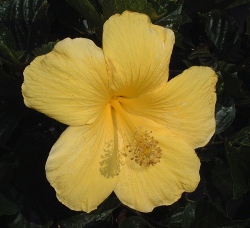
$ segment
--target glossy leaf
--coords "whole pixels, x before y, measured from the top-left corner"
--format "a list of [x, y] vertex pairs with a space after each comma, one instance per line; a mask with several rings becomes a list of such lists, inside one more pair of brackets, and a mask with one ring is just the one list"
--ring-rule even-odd
[[8, 47], [9, 46], [7, 46], [2, 43], [0, 43], [0, 57], [3, 61], [4, 62], [18, 64], [19, 62], [15, 55]]
[[0, 25], [0, 42], [4, 44], [9, 48], [13, 50], [15, 49], [15, 41], [9, 29], [6, 27], [2, 25]]
[[17, 79], [0, 75], [0, 145], [4, 144], [8, 139], [20, 120], [25, 114], [27, 110], [22, 102], [21, 92], [20, 90], [21, 82]]
[[23, 224], [29, 223], [38, 225], [36, 227], [46, 227], [46, 224], [51, 224], [54, 214], [55, 206], [57, 202], [53, 188], [51, 187], [46, 179], [44, 167], [50, 149], [55, 141], [52, 132], [54, 131], [47, 131], [41, 127], [44, 125], [40, 124], [33, 128], [32, 132], [24, 133], [15, 144], [12, 149], [16, 156], [17, 160], [17, 164], [12, 174], [12, 186], [11, 193], [15, 201], [20, 206], [20, 214], [16, 216], [13, 221], [13, 225], [19, 224], [19, 227], [25, 227]]
[[232, 221], [215, 208], [212, 204], [207, 201], [202, 201], [204, 202], [197, 202], [189, 203], [186, 207], [183, 214], [182, 225], [183, 228], [212, 228], [210, 227], [219, 228], [225, 228], [223, 227], [232, 228], [243, 228], [248, 227], [246, 226], [250, 224], [248, 220], [242, 221]]
[[247, 27], [246, 34], [249, 35], [250, 35], [250, 9], [248, 14], [247, 21]]
[[182, 228], [182, 218], [184, 211], [185, 208], [181, 207], [178, 208], [178, 209], [174, 211], [174, 212], [171, 216], [169, 224], [170, 228]]
[[68, 3], [77, 11], [83, 15], [85, 19], [93, 25], [96, 26], [100, 26], [103, 24], [101, 15], [100, 14], [97, 10], [91, 3], [91, 1], [87, 0], [67, 0]]
[[130, 217], [124, 220], [124, 222], [118, 227], [121, 228], [127, 228], [136, 227], [141, 228], [139, 227], [148, 228], [153, 228], [153, 226], [145, 220], [142, 218], [137, 216], [134, 216]]
[[115, 197], [111, 196], [102, 203], [96, 210], [91, 213], [79, 213], [66, 219], [61, 220], [61, 224], [63, 227], [70, 228], [80, 228], [86, 226], [97, 223], [95, 222], [106, 221], [108, 222], [110, 217], [109, 217], [113, 210], [115, 210], [119, 205], [120, 207], [120, 201]]
[[103, 13], [105, 21], [106, 20], [111, 16], [117, 13], [121, 13], [126, 10], [142, 13], [147, 14], [153, 21], [156, 20], [162, 16], [158, 15], [157, 15], [155, 10], [153, 9], [151, 4], [150, 4], [145, 0], [136, 0], [138, 1], [130, 0], [125, 0], [127, 1], [119, 0], [115, 0], [117, 1], [111, 0], [103, 0], [102, 5]]
[[223, 79], [224, 85], [224, 89], [223, 91], [225, 96], [242, 97], [244, 96], [242, 88], [242, 82], [238, 77], [238, 73], [239, 69], [237, 68], [236, 64], [229, 63], [224, 61], [219, 61], [218, 68], [219, 68], [219, 72]]
[[13, 1], [7, 0], [1, 0], [0, 3], [0, 22], [1, 24], [5, 24], [8, 23], [9, 19], [10, 12], [11, 8], [11, 2]]
[[242, 97], [243, 97], [242, 86], [242, 81], [238, 78], [237, 73], [237, 72], [232, 73], [225, 71], [221, 71], [222, 77], [223, 75], [224, 85], [224, 92], [225, 96]]
[[207, 48], [202, 48], [195, 50], [189, 55], [189, 59], [191, 60], [197, 58], [211, 58], [212, 56], [210, 52]]
[[1, 190], [5, 189], [9, 187], [10, 179], [11, 181], [12, 172], [15, 162], [15, 157], [13, 153], [12, 153], [8, 150], [1, 146], [0, 149], [0, 190]]
[[229, 140], [226, 146], [228, 160], [229, 162], [233, 184], [233, 196], [235, 199], [239, 197], [248, 190], [250, 181], [250, 127], [245, 127]]
[[165, 14], [168, 9], [169, 6], [175, 2], [177, 1], [175, 0], [167, 0], [163, 1], [155, 0], [147, 0], [147, 2], [151, 4], [152, 8], [154, 8], [157, 14], [160, 15]]
[[233, 8], [236, 7], [250, 3], [250, 0], [238, 0], [236, 1], [235, 1], [231, 4], [227, 7], [229, 8]]
[[0, 216], [5, 215], [12, 215], [17, 213], [19, 209], [18, 208], [16, 204], [8, 199], [2, 194], [0, 192]]
[[31, 52], [36, 56], [44, 55], [46, 54], [50, 52], [50, 50], [51, 52], [57, 42], [50, 42], [47, 44], [42, 45], [42, 47], [38, 48], [37, 48], [33, 51]]
[[164, 15], [164, 16], [160, 18], [160, 19], [155, 22], [156, 23], [159, 25], [170, 28], [176, 31], [177, 31], [182, 21], [182, 9], [183, 5], [181, 4], [172, 4], [167, 8], [166, 12], [167, 11]]
[[235, 117], [235, 113], [236, 111], [234, 101], [232, 98], [222, 98], [217, 101], [215, 114], [216, 124], [216, 129], [215, 133], [218, 134], [222, 132], [228, 128], [231, 124], [233, 121]]
[[0, 58], [5, 62], [9, 63], [13, 63], [18, 64], [19, 62], [19, 60], [17, 56], [14, 51], [15, 47], [15, 42], [13, 37], [9, 29], [2, 25], [2, 27], [0, 24]]
[[9, 192], [9, 189], [11, 181], [13, 169], [15, 166], [16, 160], [14, 154], [9, 150], [1, 146], [0, 149], [0, 217], [3, 215], [12, 215], [18, 212], [18, 208], [16, 204], [14, 202]]
[[233, 194], [232, 189], [232, 184], [229, 167], [228, 166], [222, 159], [217, 158], [215, 159], [214, 160], [213, 165], [210, 169], [209, 177], [206, 181], [205, 188], [206, 193], [208, 196], [212, 204], [220, 211], [226, 215], [227, 214], [226, 209], [227, 211], [227, 204], [231, 199]]
[[22, 227], [33, 228], [47, 228], [51, 226], [53, 224], [50, 222], [46, 224], [42, 224], [42, 225], [35, 224], [24, 218], [22, 214], [21, 213], [17, 213], [19, 214], [16, 214], [11, 222], [8, 222], [8, 227], [11, 228], [18, 228]]
[[239, 43], [238, 30], [238, 26], [235, 20], [227, 15], [223, 13], [217, 11], [214, 12], [210, 12], [201, 16], [204, 21], [205, 25], [205, 30], [206, 34], [210, 40], [217, 49], [219, 55], [228, 58], [236, 58], [239, 53]]
[[14, 37], [19, 48], [29, 51], [33, 48], [38, 46], [47, 40], [49, 28], [47, 13], [48, 8], [48, 4], [46, 0], [17, 0], [12, 2], [10, 18], [11, 24], [11, 30]]

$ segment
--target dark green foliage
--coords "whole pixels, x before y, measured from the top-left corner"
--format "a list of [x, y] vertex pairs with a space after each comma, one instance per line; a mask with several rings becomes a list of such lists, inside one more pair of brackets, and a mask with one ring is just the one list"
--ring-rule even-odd
[[[147, 0], [127, 1], [115, 0], [0, 0], [0, 7], [0, 227], [63, 227], [67, 228], [94, 227], [135, 227], [210, 228], [215, 227], [242, 228], [250, 226], [250, 194], [249, 190], [250, 176], [250, 33], [250, 0]], [[54, 190], [46, 180], [44, 168], [50, 149], [64, 130], [65, 126], [33, 110], [26, 108], [21, 93], [21, 86], [23, 79], [23, 69], [37, 56], [50, 52], [58, 40], [68, 37], [85, 37], [93, 40], [101, 47], [102, 25], [112, 15], [126, 10], [135, 11], [147, 14], [153, 23], [174, 29], [176, 41], [170, 64], [170, 76], [173, 77], [188, 67], [194, 65], [210, 66], [216, 71], [219, 80], [217, 84], [216, 133], [206, 147], [197, 149], [197, 153], [202, 162], [200, 173], [201, 177], [200, 184], [194, 193], [186, 194], [175, 204], [156, 208], [153, 212], [146, 214], [137, 212], [122, 205], [113, 194], [94, 211], [88, 214], [69, 210], [56, 199]]]
[[118, 227], [123, 228], [138, 227], [153, 228], [153, 226], [144, 219], [138, 216], [132, 216], [128, 218]]
[[232, 123], [235, 117], [235, 113], [236, 111], [234, 101], [232, 98], [226, 98], [222, 97], [224, 98], [219, 98], [217, 101], [216, 109], [215, 113], [216, 111], [215, 119], [216, 117], [216, 132], [214, 133], [218, 134], [226, 130]]
[[249, 167], [250, 159], [250, 126], [249, 126], [242, 129], [229, 140], [226, 146], [228, 162], [229, 164], [233, 186], [233, 198], [236, 199], [240, 197], [243, 194], [247, 192], [249, 188], [250, 178], [250, 165]]
[[149, 3], [145, 0], [140, 0], [136, 1], [130, 0], [127, 1], [119, 0], [114, 1], [110, 0], [104, 0], [102, 4], [103, 10], [103, 14], [105, 19], [107, 19], [112, 15], [116, 13], [121, 13], [126, 10], [133, 11], [137, 12], [144, 13], [150, 16], [152, 20], [158, 19], [159, 15], [157, 15], [155, 11], [152, 7], [150, 3]]

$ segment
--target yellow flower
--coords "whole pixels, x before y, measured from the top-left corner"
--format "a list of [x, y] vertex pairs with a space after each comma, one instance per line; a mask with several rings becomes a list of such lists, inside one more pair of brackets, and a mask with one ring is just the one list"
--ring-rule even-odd
[[213, 70], [207, 67], [192, 67], [168, 82], [169, 63], [174, 41], [174, 33], [169, 29], [151, 24], [149, 18], [143, 14], [128, 12], [119, 15], [115, 15], [105, 22], [103, 34], [103, 49], [99, 48], [90, 40], [82, 38], [74, 39], [67, 38], [57, 43], [55, 47], [50, 53], [36, 58], [24, 71], [24, 82], [22, 88], [25, 104], [69, 126], [51, 149], [46, 165], [46, 172], [47, 178], [56, 191], [58, 199], [64, 204], [73, 210], [92, 211], [114, 191], [123, 204], [142, 212], [150, 212], [154, 207], [162, 205], [169, 205], [178, 200], [184, 191], [189, 192], [194, 191], [200, 179], [199, 174], [200, 162], [193, 148], [205, 146], [215, 131], [214, 107], [216, 101], [215, 86], [217, 78]]

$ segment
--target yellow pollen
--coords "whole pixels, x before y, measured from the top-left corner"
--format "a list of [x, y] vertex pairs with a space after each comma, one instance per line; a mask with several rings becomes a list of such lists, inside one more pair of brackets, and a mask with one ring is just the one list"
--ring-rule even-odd
[[159, 162], [162, 154], [162, 149], [159, 147], [158, 142], [154, 137], [150, 135], [153, 132], [143, 131], [142, 131], [140, 127], [140, 130], [135, 132], [134, 138], [134, 142], [126, 147], [130, 150], [129, 151], [131, 158], [129, 159], [133, 160], [141, 166], [145, 166], [147, 167], [151, 165], [154, 165]]

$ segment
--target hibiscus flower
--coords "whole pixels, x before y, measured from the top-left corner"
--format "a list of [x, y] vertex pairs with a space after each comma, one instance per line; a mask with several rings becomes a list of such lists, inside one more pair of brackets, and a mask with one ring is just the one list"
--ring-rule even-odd
[[55, 190], [58, 198], [61, 202], [73, 210], [81, 210], [87, 212], [94, 210], [114, 191], [122, 203], [141, 212], [150, 212], [156, 207], [162, 205], [170, 205], [179, 199], [183, 192], [191, 192], [195, 190], [200, 180], [199, 174], [200, 162], [194, 149], [203, 146], [208, 143], [215, 130], [214, 108], [216, 100], [215, 87], [217, 79], [214, 71], [208, 67], [191, 67], [168, 82], [170, 56], [173, 48], [175, 38], [172, 30], [152, 24], [147, 15], [126, 11], [122, 14], [117, 14], [111, 17], [105, 22], [103, 30], [103, 47], [99, 48], [91, 40], [82, 38], [73, 39], [67, 38], [57, 43], [51, 52], [34, 59], [24, 72], [24, 81], [22, 88], [25, 104], [29, 107], [37, 110], [69, 126], [61, 135], [51, 150], [46, 165], [46, 177]]

